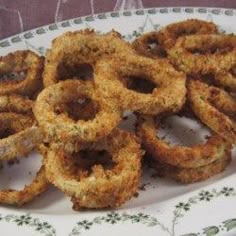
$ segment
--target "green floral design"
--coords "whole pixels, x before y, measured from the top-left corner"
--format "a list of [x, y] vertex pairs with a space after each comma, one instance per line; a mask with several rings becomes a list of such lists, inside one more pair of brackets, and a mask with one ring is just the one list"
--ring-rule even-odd
[[[215, 188], [211, 191], [207, 191], [203, 190], [196, 196], [189, 198], [187, 202], [183, 203], [184, 202], [181, 202], [175, 206], [173, 225], [178, 221], [176, 220], [184, 216], [184, 213], [190, 210], [192, 206], [201, 202], [209, 202], [216, 198], [221, 197], [232, 197], [236, 196], [236, 192], [234, 188], [230, 187], [224, 187], [219, 191], [218, 192]], [[185, 234], [181, 236], [213, 236], [218, 234], [224, 232], [232, 230], [236, 228], [236, 219], [228, 219], [223, 222], [218, 226], [212, 226], [206, 227], [201, 231], [203, 232]]]
[[234, 219], [229, 219], [225, 221], [224, 221], [218, 226], [210, 226], [203, 229], [203, 232], [199, 233], [192, 233], [181, 235], [184, 236], [214, 236], [220, 233], [224, 233], [234, 229], [236, 229], [236, 219], [232, 218]]
[[124, 35], [123, 38], [128, 41], [132, 41], [140, 36], [147, 31], [146, 30], [146, 29], [148, 25], [152, 28], [153, 31], [157, 31], [160, 30], [161, 27], [160, 24], [155, 24], [149, 16], [150, 15], [147, 15], [145, 20], [143, 24], [144, 25], [142, 25], [136, 29], [137, 30], [132, 31], [132, 33]]
[[[76, 226], [72, 230], [69, 236], [75, 236], [80, 235], [84, 232], [91, 229], [95, 225], [109, 224], [113, 225], [120, 224], [124, 222], [128, 222], [132, 224], [136, 223], [145, 225], [147, 227], [160, 227], [162, 231], [166, 233], [166, 235], [173, 236], [177, 236], [176, 229], [176, 225], [179, 223], [180, 219], [184, 217], [194, 206], [203, 202], [209, 202], [219, 197], [232, 197], [236, 196], [236, 192], [234, 188], [230, 187], [224, 187], [219, 190], [214, 189], [210, 191], [203, 190], [195, 196], [191, 197], [185, 202], [179, 202], [175, 207], [173, 214], [173, 218], [171, 222], [171, 227], [169, 228], [160, 222], [156, 217], [146, 214], [142, 213], [130, 214], [123, 213], [111, 212], [104, 216], [95, 217], [94, 219], [90, 220], [85, 219], [81, 221], [77, 222]], [[223, 222], [218, 226], [213, 226], [205, 227], [202, 232], [194, 233], [189, 233], [181, 236], [213, 236], [218, 234], [224, 232], [236, 229], [236, 219], [228, 219]]]
[[56, 231], [48, 222], [44, 221], [40, 221], [40, 219], [31, 217], [31, 215], [30, 214], [20, 215], [15, 215], [11, 214], [3, 216], [4, 215], [0, 214], [0, 222], [4, 222], [3, 221], [10, 223], [13, 223], [17, 225], [18, 226], [27, 226], [31, 227], [36, 231], [43, 235], [44, 236], [54, 236], [56, 235]]
[[170, 234], [169, 230], [154, 217], [151, 216], [143, 213], [132, 214], [128, 214], [124, 213], [120, 214], [115, 212], [110, 212], [105, 216], [95, 217], [92, 221], [84, 220], [77, 222], [76, 226], [73, 229], [69, 236], [75, 236], [79, 235], [84, 231], [89, 230], [92, 226], [96, 225], [100, 225], [105, 223], [113, 225], [124, 222], [129, 222], [133, 224], [138, 223], [145, 225], [148, 227], [161, 226], [162, 230], [167, 232]]

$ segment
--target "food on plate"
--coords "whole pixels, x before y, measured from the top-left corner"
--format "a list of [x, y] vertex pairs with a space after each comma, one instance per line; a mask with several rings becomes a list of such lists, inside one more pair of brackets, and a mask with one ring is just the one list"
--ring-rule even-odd
[[32, 114], [32, 109], [34, 102], [31, 100], [25, 97], [23, 97], [19, 95], [12, 94], [10, 95], [0, 95], [0, 112], [13, 112], [21, 114]]
[[17, 158], [17, 157], [27, 155], [41, 143], [43, 139], [42, 133], [39, 128], [35, 126], [35, 120], [31, 116], [14, 113], [6, 112], [2, 112], [4, 113], [0, 113], [0, 160], [9, 160]]
[[28, 50], [24, 50], [22, 51], [16, 51], [5, 56], [0, 57], [0, 94], [3, 95], [13, 94], [13, 93], [27, 96], [31, 97], [42, 88], [42, 80], [41, 75], [42, 75], [44, 59], [33, 52]]
[[211, 34], [218, 33], [217, 27], [214, 23], [200, 20], [196, 19], [189, 19], [187, 20], [171, 24], [168, 25], [159, 31], [155, 31], [143, 34], [135, 40], [132, 44], [133, 48], [140, 54], [154, 59], [161, 58], [167, 58], [167, 49], [173, 47], [177, 39], [185, 35], [206, 34]]
[[173, 47], [176, 42], [176, 40], [180, 37], [188, 35], [196, 35], [213, 34], [217, 34], [218, 32], [217, 26], [212, 22], [205, 21], [197, 19], [187, 19], [189, 20], [182, 21], [175, 23], [170, 24], [165, 27], [161, 30], [160, 31], [161, 37], [164, 44], [167, 49]]
[[229, 71], [227, 71], [221, 72], [216, 74], [214, 78], [215, 78], [215, 80], [216, 84], [232, 92], [236, 92], [236, 65], [232, 65], [232, 66]]
[[[66, 195], [71, 196], [75, 211], [81, 208], [94, 208], [117, 207], [131, 198], [136, 192], [138, 187], [141, 171], [141, 161], [142, 151], [138, 142], [134, 135], [122, 130], [117, 129], [105, 138], [93, 143], [82, 143], [73, 148], [74, 152], [69, 152], [62, 148], [52, 147], [47, 150], [44, 160], [45, 160], [46, 175], [49, 181], [64, 192]], [[108, 153], [112, 162], [107, 168], [106, 165], [107, 161], [104, 162], [103, 157], [103, 153]]]
[[45, 66], [43, 76], [43, 82], [45, 87], [47, 87], [58, 82], [72, 77], [77, 76], [79, 66], [84, 64], [88, 64], [93, 68], [96, 63], [102, 59], [109, 57], [119, 56], [122, 52], [125, 53], [133, 53], [133, 49], [127, 42], [122, 39], [120, 34], [114, 31], [102, 35], [98, 34], [93, 30], [85, 29], [87, 30], [83, 30], [72, 32], [67, 32], [53, 40], [51, 49], [47, 53]]
[[149, 116], [139, 116], [137, 124], [137, 134], [141, 139], [143, 147], [152, 158], [153, 160], [166, 164], [180, 168], [185, 168], [186, 170], [190, 168], [199, 168], [210, 164], [218, 160], [223, 158], [231, 149], [232, 145], [223, 138], [217, 134], [213, 134], [205, 143], [197, 144], [190, 146], [183, 146], [177, 145], [173, 146], [162, 138], [158, 137], [157, 134], [160, 128], [162, 122], [164, 118], [156, 118]]
[[[64, 142], [76, 140], [85, 141], [94, 141], [108, 135], [118, 124], [121, 119], [121, 111], [118, 105], [113, 102], [113, 100], [105, 100], [97, 91], [91, 81], [70, 80], [66, 80], [48, 87], [41, 92], [37, 98], [34, 108], [34, 114], [40, 126], [49, 140], [56, 140]], [[83, 120], [73, 120], [65, 113], [57, 114], [56, 107], [61, 104], [86, 98], [89, 98], [100, 107], [95, 117], [90, 120], [85, 121]]]
[[207, 165], [195, 168], [179, 168], [168, 164], [164, 164], [155, 160], [151, 159], [150, 160], [150, 166], [155, 169], [158, 176], [171, 178], [179, 182], [187, 184], [205, 180], [224, 171], [226, 167], [230, 164], [231, 160], [231, 152], [229, 149], [226, 154], [219, 159]]
[[[175, 112], [180, 110], [185, 101], [186, 93], [186, 88], [185, 84], [186, 80], [186, 76], [182, 73], [175, 70], [168, 62], [159, 60], [153, 60], [145, 57], [134, 55], [130, 55], [120, 60], [115, 58], [112, 60], [103, 60], [97, 63], [95, 69], [95, 84], [101, 94], [109, 100], [113, 100], [120, 105], [122, 109], [126, 109], [146, 114], [159, 114], [165, 112]], [[144, 93], [134, 90], [132, 86], [142, 81], [144, 84], [148, 82], [153, 85], [149, 91]]]
[[230, 70], [232, 66], [236, 64], [236, 35], [211, 34], [207, 35], [193, 35], [180, 37], [176, 42], [174, 46], [168, 50], [169, 59], [179, 70], [183, 71], [188, 74], [198, 74], [219, 73]]
[[205, 124], [215, 132], [230, 142], [236, 144], [236, 125], [235, 121], [236, 107], [236, 100], [229, 94], [223, 90], [214, 86], [210, 86], [197, 80], [190, 80], [188, 84], [188, 97], [192, 108], [197, 117]]
[[92, 99], [88, 98], [84, 98], [82, 99], [76, 100], [59, 104], [55, 109], [58, 114], [65, 112], [70, 118], [76, 120], [80, 120], [87, 121], [95, 118], [96, 115], [99, 110], [99, 104], [95, 103]]
[[[219, 33], [214, 23], [193, 19], [171, 24], [158, 31], [150, 32], [139, 37], [131, 44], [125, 41], [118, 32], [112, 31], [105, 34], [101, 34], [89, 29], [65, 33], [54, 39], [45, 59], [28, 50], [14, 52], [0, 58], [0, 161], [9, 160], [29, 154], [34, 148], [38, 148], [43, 158], [43, 163], [34, 180], [22, 190], [5, 189], [0, 191], [0, 203], [19, 206], [32, 200], [47, 189], [50, 182], [71, 198], [73, 209], [78, 210], [85, 208], [117, 208], [137, 194], [141, 173], [142, 156], [146, 152], [144, 160], [148, 162], [152, 168], [156, 169], [158, 175], [169, 177], [183, 183], [191, 183], [204, 180], [223, 171], [230, 164], [232, 147], [236, 142], [236, 130], [235, 123], [236, 105], [235, 94], [236, 36]], [[205, 124], [212, 130], [212, 136], [203, 144], [197, 144], [190, 146], [174, 146], [155, 134], [160, 131], [160, 125], [163, 119], [175, 115], [193, 116], [193, 112]], [[118, 128], [123, 115], [127, 110], [137, 117], [136, 135]]]
[[0, 190], [0, 204], [13, 205], [17, 206], [21, 206], [33, 200], [39, 195], [46, 191], [49, 187], [49, 183], [46, 177], [44, 167], [42, 166], [37, 173], [35, 178], [34, 179], [30, 184], [25, 186], [22, 190], [16, 190], [12, 189]]
[[138, 54], [154, 59], [162, 59], [167, 58], [167, 54], [166, 49], [164, 45], [164, 42], [160, 33], [160, 31], [152, 31], [154, 32], [149, 32], [144, 34], [140, 36], [136, 39], [134, 41], [132, 44], [132, 46]]
[[32, 113], [32, 109], [34, 102], [31, 100], [22, 96], [13, 94], [14, 95], [0, 95], [0, 160], [11, 160], [23, 155], [27, 155], [41, 143], [43, 139], [42, 133], [40, 129], [36, 125], [35, 119]]

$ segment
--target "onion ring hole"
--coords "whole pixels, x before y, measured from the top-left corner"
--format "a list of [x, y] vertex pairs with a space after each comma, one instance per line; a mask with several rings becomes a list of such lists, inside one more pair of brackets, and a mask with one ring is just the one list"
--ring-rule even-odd
[[211, 136], [211, 133], [209, 129], [208, 129], [200, 123], [195, 120], [188, 117], [182, 116], [173, 115], [173, 116], [168, 117], [162, 122], [157, 134], [158, 137], [165, 140], [165, 141], [169, 142], [170, 146], [177, 146], [175, 145], [185, 146], [189, 147], [196, 144], [206, 143], [207, 139]]
[[112, 157], [110, 153], [105, 150], [92, 150], [86, 149], [78, 152], [75, 152], [65, 157], [65, 166], [70, 166], [69, 170], [70, 172], [71, 173], [75, 175], [79, 178], [87, 177], [91, 174], [93, 170], [92, 171], [93, 166], [97, 165], [101, 165], [102, 166], [104, 170], [108, 170], [113, 169], [116, 164], [112, 159]]
[[7, 138], [7, 137], [12, 135], [16, 133], [15, 130], [11, 129], [12, 128], [1, 127], [0, 130], [0, 139], [2, 139]]
[[4, 83], [15, 82], [21, 81], [25, 79], [27, 74], [27, 70], [26, 69], [24, 70], [13, 72], [5, 73], [1, 75], [0, 76], [0, 83]]
[[122, 82], [128, 89], [136, 91], [140, 93], [149, 94], [147, 93], [152, 93], [154, 89], [156, 86], [152, 81], [148, 80], [145, 78], [140, 77], [136, 76], [130, 76], [128, 77], [122, 77], [121, 80]]
[[59, 77], [58, 80], [62, 81], [63, 80], [74, 78], [78, 78], [82, 80], [91, 80], [93, 79], [93, 75], [94, 73], [92, 65], [87, 63], [76, 65], [69, 65], [65, 63], [67, 62], [62, 61], [59, 65], [58, 69], [58, 73], [57, 73]]
[[66, 113], [68, 117], [75, 121], [82, 120], [86, 121], [91, 120], [95, 118], [97, 112], [100, 110], [99, 105], [99, 104], [93, 101], [89, 98], [81, 98], [76, 101], [72, 101], [65, 103], [60, 104], [55, 107], [55, 110], [57, 114]]

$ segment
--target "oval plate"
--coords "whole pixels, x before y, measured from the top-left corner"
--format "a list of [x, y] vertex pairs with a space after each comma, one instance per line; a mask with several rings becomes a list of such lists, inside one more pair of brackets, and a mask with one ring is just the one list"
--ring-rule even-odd
[[[236, 235], [236, 177], [235, 173], [236, 165], [235, 157], [233, 162], [225, 172], [204, 182], [190, 185], [181, 185], [169, 180], [154, 178], [151, 169], [145, 169], [138, 195], [119, 209], [112, 211], [90, 211], [74, 212], [71, 208], [71, 204], [68, 198], [64, 197], [62, 193], [53, 187], [33, 202], [20, 209], [0, 206], [0, 227], [1, 235], [42, 235], [46, 236], [63, 235], [105, 235], [120, 235], [124, 234], [133, 235], [147, 235], [175, 236], [183, 235], [187, 236], [212, 235]], [[175, 8], [158, 8], [130, 11], [105, 13], [92, 16], [81, 17], [42, 27], [16, 35], [0, 41], [1, 56], [16, 50], [30, 49], [44, 56], [46, 51], [50, 47], [52, 39], [67, 31], [72, 31], [87, 28], [93, 28], [99, 32], [107, 32], [113, 29], [121, 33], [125, 39], [131, 41], [145, 32], [157, 30], [170, 23], [192, 18], [216, 22], [222, 32], [236, 33], [236, 11], [232, 9], [186, 8], [177, 7]], [[36, 171], [40, 163], [38, 154], [32, 154], [29, 159], [21, 161], [19, 165], [3, 168], [0, 174], [2, 188], [7, 187], [9, 180], [9, 173], [14, 182], [14, 187], [20, 188], [32, 178], [32, 172]], [[129, 119], [125, 126], [131, 126]]]

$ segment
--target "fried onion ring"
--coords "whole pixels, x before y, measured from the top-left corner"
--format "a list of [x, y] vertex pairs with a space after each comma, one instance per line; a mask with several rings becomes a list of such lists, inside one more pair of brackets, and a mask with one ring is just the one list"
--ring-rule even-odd
[[28, 50], [18, 51], [9, 54], [0, 58], [0, 95], [6, 95], [14, 93], [22, 95], [31, 96], [36, 92], [42, 87], [42, 82], [41, 75], [42, 75], [44, 59], [33, 52]]
[[[158, 114], [164, 112], [176, 112], [181, 108], [185, 101], [186, 89], [185, 84], [186, 78], [184, 74], [175, 70], [167, 61], [158, 61], [140, 56], [129, 55], [121, 60], [103, 60], [97, 63], [95, 70], [95, 84], [100, 92], [109, 100], [114, 100], [124, 109], [135, 111], [145, 114]], [[142, 78], [152, 82], [155, 86], [152, 92], [145, 94], [129, 89], [126, 82], [122, 82], [126, 79], [128, 82], [132, 76], [137, 84]]]
[[191, 107], [196, 115], [200, 118], [200, 120], [215, 132], [230, 142], [236, 143], [236, 124], [234, 119], [236, 112], [236, 103], [235, 99], [226, 92], [225, 91], [213, 86], [209, 86], [197, 80], [190, 80], [188, 84], [188, 98], [191, 104]]
[[[45, 89], [39, 94], [34, 107], [34, 113], [38, 123], [50, 140], [54, 140], [56, 139], [66, 141], [78, 140], [83, 141], [94, 141], [108, 135], [118, 124], [121, 119], [121, 110], [114, 102], [106, 100], [102, 97], [100, 95], [95, 89], [92, 82], [88, 81], [70, 80], [66, 80]], [[93, 119], [85, 121], [86, 120], [80, 120], [76, 121], [71, 119], [69, 116], [64, 113], [58, 114], [54, 111], [56, 106], [66, 102], [75, 101], [82, 98], [89, 98], [93, 101], [98, 103], [99, 109], [96, 115]]]
[[188, 74], [197, 74], [218, 73], [230, 70], [231, 67], [236, 64], [236, 35], [192, 35], [190, 36], [186, 36], [179, 38], [174, 46], [168, 52], [169, 58], [171, 62], [175, 65], [181, 70]]
[[41, 194], [47, 190], [49, 186], [49, 182], [46, 178], [45, 171], [43, 165], [37, 173], [36, 176], [32, 182], [29, 185], [25, 186], [23, 190], [14, 190], [12, 189], [0, 190], [0, 204], [13, 205], [17, 206], [21, 206], [31, 201]]
[[154, 59], [163, 58], [167, 58], [167, 53], [166, 49], [171, 48], [175, 43], [178, 38], [185, 35], [206, 34], [213, 34], [218, 32], [216, 25], [214, 23], [200, 20], [196, 19], [190, 19], [183, 21], [179, 22], [168, 25], [161, 30], [157, 32], [155, 31], [144, 34], [139, 37], [132, 43], [132, 47], [141, 55], [149, 57]]
[[170, 165], [151, 160], [150, 161], [149, 165], [156, 170], [156, 174], [161, 177], [168, 177], [173, 179], [179, 182], [187, 184], [202, 181], [207, 179], [224, 171], [226, 167], [230, 164], [231, 160], [231, 153], [229, 149], [227, 153], [227, 154], [220, 159], [210, 164], [196, 168], [180, 168]]
[[157, 136], [158, 128], [159, 130], [161, 120], [156, 119], [156, 121], [153, 117], [143, 116], [139, 116], [137, 124], [137, 135], [141, 138], [144, 149], [152, 156], [153, 160], [159, 161], [159, 162], [183, 168], [196, 168], [204, 166], [216, 161], [226, 154], [231, 148], [231, 144], [223, 139], [220, 135], [214, 134], [208, 139], [206, 143], [194, 145], [190, 147], [182, 146], [175, 146], [171, 147], [169, 143], [162, 139]]
[[0, 137], [1, 135], [0, 144], [0, 160], [9, 160], [17, 158], [15, 157], [23, 156], [28, 154], [38, 145], [42, 142], [43, 138], [42, 133], [38, 127], [34, 126], [35, 121], [31, 116], [14, 113], [0, 113]]
[[[60, 148], [49, 148], [45, 158], [46, 175], [49, 181], [64, 192], [67, 195], [71, 197], [74, 204], [74, 209], [78, 210], [81, 208], [94, 208], [117, 207], [132, 197], [137, 191], [141, 170], [141, 160], [142, 152], [139, 144], [135, 136], [127, 132], [116, 129], [107, 137], [95, 143], [86, 143], [77, 145], [76, 152], [84, 150], [95, 150], [99, 151], [106, 150], [112, 157], [112, 161], [116, 164], [112, 168], [107, 170], [100, 164], [96, 164], [92, 166], [90, 175], [80, 162], [78, 164], [80, 168], [76, 173], [71, 170], [76, 168], [70, 168], [71, 158], [71, 153]], [[94, 157], [99, 161], [99, 156]], [[74, 146], [72, 150], [76, 150]]]
[[165, 48], [169, 48], [173, 47], [177, 39], [180, 37], [188, 35], [196, 35], [201, 34], [199, 35], [210, 34], [214, 34], [218, 33], [217, 27], [214, 23], [201, 20], [197, 19], [187, 19], [189, 20], [181, 21], [176, 23], [170, 24], [165, 27], [159, 32], [161, 40], [164, 44]]
[[61, 79], [67, 79], [75, 75], [66, 75], [66, 78], [60, 78], [60, 74], [59, 71], [61, 67], [64, 68], [68, 67], [73, 72], [73, 68], [77, 67], [82, 64], [88, 64], [93, 67], [97, 61], [110, 56], [119, 56], [119, 52], [133, 53], [132, 47], [126, 42], [122, 39], [120, 34], [114, 31], [103, 35], [96, 34], [93, 30], [86, 29], [74, 32], [67, 32], [61, 36], [53, 40], [51, 50], [47, 52], [45, 67], [43, 75], [43, 82], [45, 87], [47, 87], [58, 82]]

